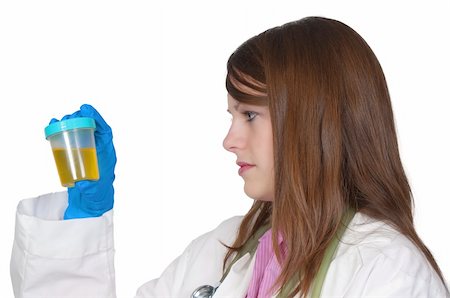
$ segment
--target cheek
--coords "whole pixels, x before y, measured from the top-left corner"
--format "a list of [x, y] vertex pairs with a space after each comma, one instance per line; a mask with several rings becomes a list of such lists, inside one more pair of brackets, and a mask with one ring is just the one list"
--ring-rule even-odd
[[266, 163], [268, 169], [273, 170], [274, 164], [273, 144], [273, 140], [271, 132], [270, 134], [266, 134], [264, 140], [264, 155]]
[[254, 184], [259, 186], [259, 199], [266, 201], [272, 201], [274, 197], [274, 168], [273, 145], [272, 136], [270, 130], [270, 134], [264, 134], [261, 139], [259, 146], [260, 168], [261, 170], [258, 174], [258, 182]]
[[255, 162], [257, 162], [262, 170], [263, 170], [265, 175], [269, 172], [273, 171], [274, 166], [273, 143], [273, 139], [272, 135], [271, 126], [266, 123], [258, 129], [260, 130], [256, 130], [251, 133], [252, 137], [252, 143], [251, 147], [252, 149], [252, 153], [256, 158]]
[[272, 197], [273, 197], [274, 193], [274, 167], [273, 140], [272, 133], [270, 130], [270, 134], [267, 134], [266, 137], [265, 150], [266, 170], [267, 174], [266, 179], [268, 187]]

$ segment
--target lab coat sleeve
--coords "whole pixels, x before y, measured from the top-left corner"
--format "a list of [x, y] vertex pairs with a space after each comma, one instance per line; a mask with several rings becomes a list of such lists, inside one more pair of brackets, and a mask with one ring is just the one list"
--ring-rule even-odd
[[136, 298], [177, 297], [190, 297], [193, 291], [198, 287], [204, 285], [216, 285], [222, 276], [223, 272], [222, 262], [227, 251], [226, 245], [231, 245], [235, 238], [237, 230], [243, 217], [237, 216], [226, 220], [213, 230], [200, 236], [192, 241], [180, 256], [173, 261], [164, 271], [159, 278], [150, 281], [141, 286], [137, 291]]
[[16, 226], [10, 267], [14, 293], [16, 298], [22, 298], [31, 297], [35, 298], [44, 297], [48, 298], [115, 297], [114, 251], [112, 210], [99, 217], [82, 219], [62, 220], [64, 211], [67, 206], [67, 192], [59, 192], [21, 201], [18, 206], [16, 216]]
[[178, 257], [165, 269], [160, 278], [152, 280], [146, 283], [140, 287], [137, 291], [135, 298], [162, 297], [178, 297], [179, 293], [182, 292], [183, 281], [185, 280], [187, 266], [189, 258], [190, 252], [189, 253], [190, 248], [188, 247], [183, 254]]

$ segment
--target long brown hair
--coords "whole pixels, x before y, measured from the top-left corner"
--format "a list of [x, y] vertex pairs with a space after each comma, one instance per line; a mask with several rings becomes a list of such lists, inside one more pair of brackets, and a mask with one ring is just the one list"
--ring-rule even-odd
[[268, 105], [272, 122], [274, 145], [275, 198], [273, 202], [256, 201], [241, 223], [237, 238], [229, 250], [224, 261], [224, 266], [234, 251], [239, 250], [251, 235], [262, 225], [268, 221], [272, 222], [273, 244], [277, 258], [281, 261], [280, 250], [275, 235], [281, 233], [287, 246], [287, 251], [282, 261], [282, 270], [276, 284], [279, 288], [294, 277], [300, 281], [289, 297], [299, 293], [304, 296], [310, 288], [327, 246], [337, 231], [341, 218], [349, 206], [371, 217], [388, 223], [411, 240], [423, 253], [444, 282], [443, 276], [435, 260], [414, 229], [412, 212], [413, 204], [411, 190], [400, 159], [394, 122], [389, 93], [382, 69], [375, 55], [361, 36], [348, 26], [338, 21], [319, 17], [309, 17], [270, 29], [246, 41], [230, 56], [227, 66], [226, 86], [229, 93], [236, 100], [253, 104]]

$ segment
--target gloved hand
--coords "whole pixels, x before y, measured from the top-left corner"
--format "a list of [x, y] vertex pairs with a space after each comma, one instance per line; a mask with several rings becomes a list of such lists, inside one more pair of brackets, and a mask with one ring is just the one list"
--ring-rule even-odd
[[[86, 180], [75, 182], [74, 187], [68, 187], [68, 206], [64, 215], [64, 219], [68, 219], [92, 217], [97, 217], [101, 215], [112, 208], [114, 203], [114, 193], [113, 182], [115, 178], [114, 172], [116, 161], [116, 155], [112, 140], [112, 131], [110, 127], [96, 110], [91, 105], [85, 104], [80, 107], [80, 110], [70, 115], [63, 116], [62, 120], [79, 117], [89, 117], [94, 119], [96, 123], [96, 129], [94, 134], [95, 139], [100, 177], [98, 181], [92, 181]], [[57, 119], [52, 119], [50, 123], [57, 121]]]

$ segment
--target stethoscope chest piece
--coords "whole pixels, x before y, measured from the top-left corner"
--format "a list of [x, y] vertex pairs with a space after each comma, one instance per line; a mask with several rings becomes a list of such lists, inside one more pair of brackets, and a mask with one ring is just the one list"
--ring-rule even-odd
[[217, 288], [209, 285], [204, 285], [195, 289], [191, 296], [191, 298], [212, 298]]

